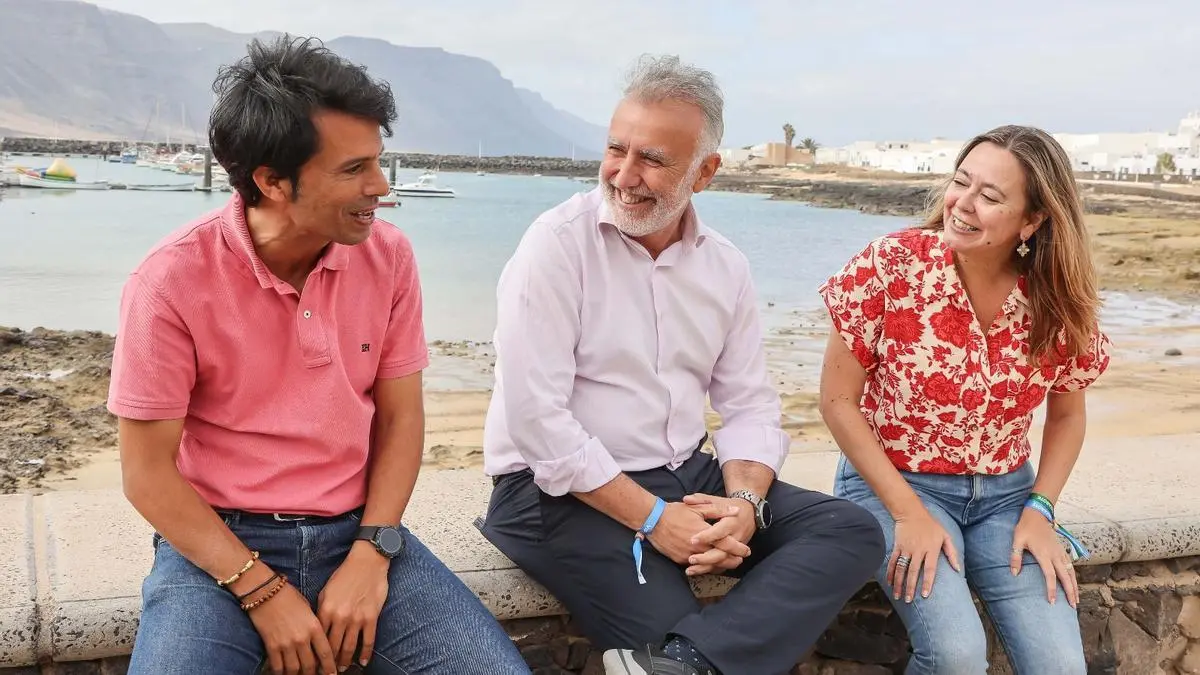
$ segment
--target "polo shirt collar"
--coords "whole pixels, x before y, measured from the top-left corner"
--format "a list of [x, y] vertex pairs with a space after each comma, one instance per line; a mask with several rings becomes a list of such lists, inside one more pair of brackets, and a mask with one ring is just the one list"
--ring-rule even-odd
[[[253, 273], [263, 288], [273, 288], [281, 282], [263, 263], [256, 250], [247, 224], [245, 203], [240, 194], [235, 191], [223, 210], [220, 218], [223, 237], [228, 247]], [[332, 242], [326, 248], [325, 252], [318, 260], [316, 267], [337, 270], [345, 269], [349, 259], [348, 247]]]

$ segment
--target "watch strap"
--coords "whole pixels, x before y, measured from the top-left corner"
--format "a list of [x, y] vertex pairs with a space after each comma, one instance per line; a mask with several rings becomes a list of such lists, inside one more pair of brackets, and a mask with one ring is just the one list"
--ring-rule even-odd
[[381, 528], [381, 526], [369, 526], [365, 525], [359, 527], [358, 531], [355, 538], [369, 541], [373, 541], [378, 532]]
[[755, 493], [749, 490], [739, 490], [729, 495], [730, 498], [737, 498], [744, 499], [753, 505], [753, 514], [756, 526], [760, 529], [764, 529], [769, 525], [765, 520], [763, 515], [765, 500]]
[[763, 499], [750, 490], [739, 490], [729, 495], [730, 498], [740, 498], [749, 501], [757, 510]]

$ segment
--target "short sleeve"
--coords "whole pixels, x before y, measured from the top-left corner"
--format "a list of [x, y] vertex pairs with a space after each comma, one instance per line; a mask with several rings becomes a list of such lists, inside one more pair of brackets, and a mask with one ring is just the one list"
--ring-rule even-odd
[[171, 307], [151, 280], [136, 272], [130, 277], [122, 291], [119, 322], [113, 354], [107, 409], [115, 416], [146, 421], [184, 418], [187, 413], [196, 376], [196, 352], [191, 335], [179, 314]]
[[1051, 387], [1052, 393], [1069, 393], [1083, 390], [1095, 382], [1107, 369], [1111, 360], [1111, 341], [1103, 332], [1097, 331], [1093, 333], [1088, 347], [1085, 353], [1070, 357], [1061, 369], [1055, 382]]
[[876, 264], [877, 246], [872, 244], [851, 258], [844, 268], [821, 285], [818, 289], [827, 308], [834, 328], [864, 368], [869, 370], [878, 363], [877, 346], [882, 331], [885, 302], [885, 287]]
[[426, 368], [430, 362], [423, 324], [423, 301], [418, 269], [414, 253], [408, 241], [405, 237], [396, 247], [395, 288], [377, 378], [384, 379], [405, 377]]

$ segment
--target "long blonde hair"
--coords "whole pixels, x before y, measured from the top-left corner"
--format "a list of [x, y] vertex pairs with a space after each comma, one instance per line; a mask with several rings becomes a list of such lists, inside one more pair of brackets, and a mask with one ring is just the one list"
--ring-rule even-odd
[[[955, 172], [973, 148], [984, 142], [990, 142], [1011, 152], [1023, 167], [1027, 188], [1027, 213], [1041, 212], [1047, 218], [1027, 244], [1031, 250], [1025, 258], [1014, 254], [1014, 260], [1025, 278], [1032, 323], [1030, 342], [1032, 360], [1040, 364], [1059, 356], [1081, 355], [1086, 351], [1096, 329], [1100, 304], [1089, 236], [1084, 220], [1082, 204], [1068, 155], [1056, 140], [1042, 129], [1007, 124], [975, 137], [963, 147], [955, 162]], [[931, 202], [923, 229], [942, 230], [946, 188], [951, 178]]]

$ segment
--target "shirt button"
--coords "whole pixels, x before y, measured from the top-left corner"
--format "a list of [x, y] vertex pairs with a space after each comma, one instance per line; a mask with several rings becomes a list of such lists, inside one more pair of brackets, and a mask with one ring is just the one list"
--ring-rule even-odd
[[305, 310], [303, 313], [303, 317], [306, 319], [310, 318], [312, 314], [310, 310]]

